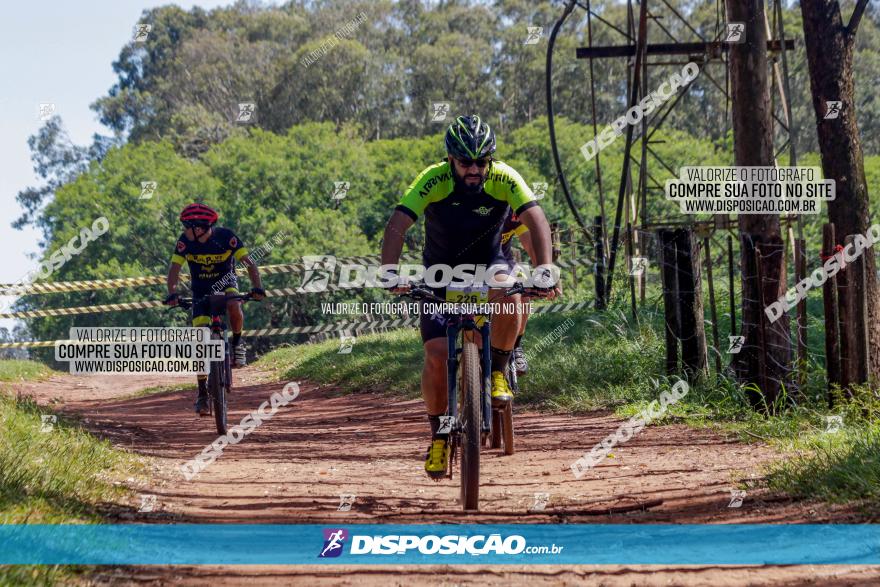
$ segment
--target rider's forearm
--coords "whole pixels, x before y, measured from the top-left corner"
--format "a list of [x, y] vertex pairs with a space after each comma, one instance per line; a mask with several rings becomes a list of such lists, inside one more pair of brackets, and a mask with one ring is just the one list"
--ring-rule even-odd
[[246, 265], [250, 281], [252, 287], [262, 289], [262, 285], [261, 278], [258, 268], [256, 264], [251, 262]]
[[399, 263], [403, 249], [405, 233], [413, 223], [411, 219], [396, 210], [386, 225], [383, 236], [381, 254], [381, 265], [396, 265]]
[[519, 236], [520, 242], [523, 247], [529, 258], [530, 262], [534, 263], [536, 258], [535, 248], [531, 238], [531, 231], [527, 231]]
[[552, 264], [552, 248], [550, 227], [542, 209], [538, 206], [533, 206], [519, 215], [520, 220], [526, 225], [531, 235], [531, 242], [534, 255], [530, 253], [531, 261], [535, 266]]
[[181, 266], [175, 263], [172, 263], [169, 269], [167, 280], [168, 293], [171, 294], [176, 293], [177, 286], [179, 281], [179, 277]]

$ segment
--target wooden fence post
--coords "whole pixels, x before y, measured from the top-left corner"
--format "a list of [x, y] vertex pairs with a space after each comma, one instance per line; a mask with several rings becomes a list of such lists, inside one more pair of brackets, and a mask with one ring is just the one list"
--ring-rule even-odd
[[691, 229], [678, 229], [675, 236], [676, 246], [676, 272], [678, 284], [679, 322], [683, 366], [688, 378], [696, 378], [706, 374], [708, 367], [701, 279], [700, 250], [699, 241]]
[[715, 348], [715, 358], [716, 372], [720, 374], [722, 370], [721, 363], [721, 356], [719, 332], [718, 322], [715, 298], [712, 265], [710, 242], [709, 236], [703, 238], [705, 253], [707, 278], [709, 294], [710, 312], [712, 323], [713, 340]]
[[663, 294], [666, 342], [666, 373], [670, 376], [678, 374], [678, 354], [679, 324], [678, 315], [679, 309], [675, 259], [676, 255], [676, 247], [673, 231], [661, 229], [658, 233], [658, 239], [660, 243], [660, 257]]
[[605, 258], [603, 230], [602, 216], [595, 216], [594, 223], [595, 255], [595, 283], [596, 309], [603, 310], [606, 308], [605, 290]]
[[[828, 384], [827, 398], [829, 408], [833, 408], [834, 400], [832, 392], [833, 386], [841, 384], [841, 377], [837, 290], [837, 275], [826, 280], [823, 286], [823, 307], [824, 311], [826, 368]], [[835, 227], [833, 223], [826, 223], [823, 227], [823, 242], [822, 252], [823, 265], [825, 259], [835, 254]]]

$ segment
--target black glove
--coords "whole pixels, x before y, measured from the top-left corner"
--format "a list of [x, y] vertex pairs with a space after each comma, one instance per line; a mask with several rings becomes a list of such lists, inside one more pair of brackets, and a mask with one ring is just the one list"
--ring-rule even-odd
[[253, 287], [250, 291], [251, 296], [254, 300], [259, 301], [265, 298], [266, 294], [265, 290], [261, 288]]
[[163, 300], [163, 304], [168, 305], [177, 305], [176, 303], [180, 296], [176, 293], [171, 293]]

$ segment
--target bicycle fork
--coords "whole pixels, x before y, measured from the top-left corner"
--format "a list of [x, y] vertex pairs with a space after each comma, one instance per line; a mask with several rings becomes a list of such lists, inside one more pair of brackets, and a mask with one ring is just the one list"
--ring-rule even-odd
[[[447, 362], [448, 404], [447, 414], [453, 418], [454, 428], [456, 432], [460, 430], [457, 381], [457, 376], [459, 360], [457, 347], [458, 335], [463, 329], [459, 324], [450, 324], [447, 328], [448, 351]], [[491, 433], [491, 360], [490, 325], [488, 322], [478, 327], [483, 342], [480, 359], [482, 369], [481, 418], [480, 428], [482, 433], [487, 434]]]

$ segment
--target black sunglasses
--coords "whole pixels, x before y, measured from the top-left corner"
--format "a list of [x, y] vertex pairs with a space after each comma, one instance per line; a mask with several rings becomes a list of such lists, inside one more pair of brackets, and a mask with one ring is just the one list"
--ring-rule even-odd
[[481, 169], [487, 167], [492, 161], [491, 157], [484, 157], [486, 158], [474, 159], [469, 159], [455, 158], [461, 166], [465, 168], [468, 168], [474, 165]]

